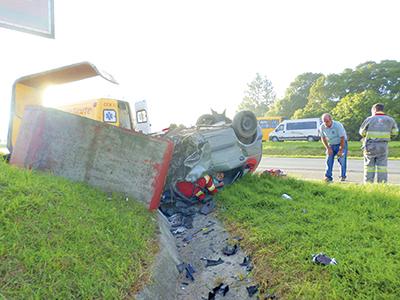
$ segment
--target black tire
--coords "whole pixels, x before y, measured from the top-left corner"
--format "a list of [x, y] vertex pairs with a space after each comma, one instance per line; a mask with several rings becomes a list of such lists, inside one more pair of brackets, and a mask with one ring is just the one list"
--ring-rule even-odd
[[239, 139], [248, 139], [255, 136], [255, 135], [257, 131], [257, 121], [256, 117], [253, 112], [249, 111], [241, 111], [235, 115], [233, 119], [232, 126], [236, 134]]
[[312, 136], [308, 136], [307, 139], [308, 142], [312, 142], [315, 141], [314, 137]]
[[279, 139], [278, 138], [274, 136], [274, 137], [271, 138], [271, 141], [274, 142], [279, 142]]

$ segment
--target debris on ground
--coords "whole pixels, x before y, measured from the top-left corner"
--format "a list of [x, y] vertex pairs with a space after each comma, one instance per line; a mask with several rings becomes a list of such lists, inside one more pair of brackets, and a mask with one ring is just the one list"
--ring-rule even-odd
[[292, 197], [289, 195], [285, 193], [283, 194], [282, 194], [281, 198], [287, 200], [292, 200]]
[[248, 292], [249, 297], [251, 297], [258, 292], [258, 285], [252, 285], [254, 286], [250, 286], [246, 287], [246, 288]]
[[171, 229], [171, 233], [175, 235], [181, 234], [186, 231], [186, 227], [181, 226], [174, 229]]
[[312, 255], [312, 261], [318, 264], [327, 265], [337, 265], [337, 260], [336, 262], [335, 258], [331, 258], [326, 255], [323, 253], [318, 253], [320, 254], [316, 254]]
[[276, 177], [287, 176], [287, 175], [283, 170], [279, 169], [268, 169], [266, 170], [261, 174], [274, 176]]
[[[201, 228], [190, 234], [189, 234], [183, 238], [183, 242], [189, 243], [189, 242], [193, 240], [193, 238], [197, 236], [200, 232], [203, 232], [203, 235], [206, 235], [215, 230], [213, 229], [208, 228], [212, 226], [216, 223], [211, 221], [206, 224], [206, 227]], [[190, 227], [189, 229], [191, 229]]]
[[215, 266], [216, 266], [220, 264], [224, 263], [224, 259], [223, 261], [220, 257], [218, 260], [206, 259], [206, 267]]
[[218, 294], [222, 294], [220, 295], [225, 296], [229, 290], [229, 285], [222, 283], [221, 282], [218, 286], [214, 287], [212, 291], [210, 291], [208, 296], [208, 300], [214, 300], [216, 295]]
[[252, 265], [250, 256], [245, 256], [242, 263], [240, 263], [240, 266], [242, 266], [246, 267], [246, 271], [250, 272], [253, 268], [253, 265]]
[[236, 254], [238, 250], [238, 245], [236, 244], [232, 246], [230, 245], [226, 245], [222, 250], [223, 254], [227, 255], [228, 256]]
[[[253, 281], [250, 271], [252, 267], [250, 261], [250, 257], [245, 254], [241, 249], [239, 242], [243, 238], [239, 237], [230, 237], [227, 231], [215, 217], [215, 211], [205, 216], [199, 212], [193, 215], [193, 228], [186, 230], [184, 234], [175, 236], [176, 244], [181, 261], [186, 262], [190, 261], [191, 265], [196, 272], [192, 272], [184, 263], [177, 265], [177, 267], [180, 272], [176, 286], [176, 290], [178, 295], [176, 299], [182, 300], [187, 299], [213, 299], [240, 300], [251, 299], [248, 292], [247, 287], [257, 284]], [[194, 207], [201, 207], [202, 203], [196, 203]], [[223, 254], [223, 249], [227, 247], [225, 252], [230, 255]], [[183, 286], [182, 282], [188, 283]]]
[[192, 265], [191, 264], [187, 264], [185, 268], [186, 272], [186, 278], [192, 280], [190, 281], [194, 281], [195, 280], [193, 274], [194, 273], [196, 272]]
[[181, 273], [185, 270], [186, 266], [186, 263], [181, 263], [177, 265], [177, 270], [178, 268], [179, 273]]

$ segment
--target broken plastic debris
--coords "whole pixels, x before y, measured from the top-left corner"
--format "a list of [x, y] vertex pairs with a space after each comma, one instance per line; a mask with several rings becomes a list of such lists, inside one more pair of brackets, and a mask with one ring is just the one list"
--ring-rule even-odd
[[236, 244], [233, 246], [228, 245], [226, 246], [222, 249], [223, 253], [224, 254], [228, 256], [236, 254], [238, 250], [238, 245]]
[[326, 265], [337, 265], [337, 260], [336, 262], [335, 258], [331, 258], [326, 255], [322, 253], [318, 253], [320, 254], [316, 254], [312, 255], [312, 261], [319, 264]]
[[250, 256], [246, 256], [246, 258], [245, 256], [242, 263], [240, 263], [240, 266], [244, 266], [246, 267], [246, 271], [250, 272], [253, 268], [253, 265], [252, 265]]
[[225, 296], [229, 290], [229, 285], [222, 283], [221, 282], [218, 286], [214, 287], [212, 291], [210, 291], [208, 296], [208, 300], [214, 300], [217, 293], [223, 295], [221, 296]]
[[250, 256], [245, 256], [242, 263], [240, 263], [240, 266], [247, 266], [250, 262], [251, 259]]
[[193, 281], [195, 280], [193, 276], [193, 272], [194, 273], [196, 272], [192, 265], [191, 264], [187, 264], [185, 268], [186, 272], [186, 278], [187, 278]]
[[252, 285], [254, 286], [250, 286], [246, 287], [247, 291], [248, 291], [249, 297], [251, 297], [258, 292], [258, 285]]
[[177, 270], [178, 268], [179, 273], [181, 273], [185, 270], [186, 264], [187, 263], [182, 263], [177, 265]]
[[287, 175], [283, 170], [279, 169], [268, 169], [264, 171], [263, 174], [265, 174], [273, 176], [277, 176], [277, 177], [281, 176], [285, 176]]
[[169, 221], [171, 226], [174, 227], [178, 227], [182, 225], [182, 215], [180, 214], [176, 214], [172, 215], [172, 216], [168, 218], [168, 222]]
[[224, 297], [226, 294], [229, 290], [229, 285], [225, 284], [221, 286], [219, 291]]
[[180, 234], [186, 231], [186, 228], [182, 226], [175, 229], [176, 230], [171, 230], [172, 234], [177, 235], [175, 234]]
[[281, 197], [286, 200], [292, 200], [292, 197], [285, 193], [284, 194], [283, 193]]
[[220, 257], [218, 260], [214, 260], [206, 259], [206, 267], [219, 265], [220, 264], [224, 263], [224, 262]]

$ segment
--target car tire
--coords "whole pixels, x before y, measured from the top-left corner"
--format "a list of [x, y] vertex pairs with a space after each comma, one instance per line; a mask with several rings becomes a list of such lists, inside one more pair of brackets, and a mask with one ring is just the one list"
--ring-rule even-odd
[[271, 138], [271, 141], [274, 142], [279, 142], [279, 139], [278, 138], [274, 136], [274, 137]]
[[253, 112], [249, 111], [241, 111], [235, 115], [233, 119], [232, 126], [239, 140], [243, 140], [241, 139], [247, 140], [250, 138], [254, 137], [257, 131], [257, 125], [258, 125], [256, 117]]
[[315, 141], [314, 137], [310, 136], [308, 136], [307, 139], [308, 142], [312, 142]]

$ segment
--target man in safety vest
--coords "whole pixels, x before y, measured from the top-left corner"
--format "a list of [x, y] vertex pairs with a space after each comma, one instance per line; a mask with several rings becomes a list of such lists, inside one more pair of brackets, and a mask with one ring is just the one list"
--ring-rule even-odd
[[176, 183], [176, 187], [178, 191], [188, 198], [192, 198], [194, 197], [200, 201], [204, 199], [205, 199], [206, 196], [205, 192], [207, 192], [211, 194], [211, 195], [215, 195], [218, 191], [214, 185], [212, 177], [208, 175], [205, 175], [197, 180], [196, 182], [181, 181]]
[[377, 173], [377, 182], [387, 182], [387, 169], [388, 147], [388, 143], [392, 137], [397, 135], [399, 130], [395, 121], [392, 117], [385, 115], [384, 111], [384, 104], [378, 103], [373, 105], [371, 111], [372, 115], [366, 119], [365, 119], [360, 128], [359, 133], [364, 139], [363, 143], [364, 157], [364, 182], [374, 182], [375, 172]]

